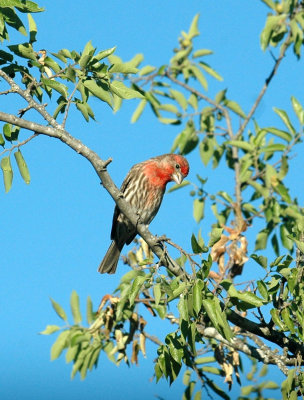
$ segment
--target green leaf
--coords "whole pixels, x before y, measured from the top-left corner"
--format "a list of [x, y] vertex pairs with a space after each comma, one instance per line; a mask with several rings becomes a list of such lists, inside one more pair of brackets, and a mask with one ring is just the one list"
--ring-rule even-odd
[[20, 150], [19, 148], [19, 150], [14, 153], [14, 154], [16, 161], [20, 174], [27, 185], [28, 184], [30, 183], [30, 176], [28, 168], [26, 163]]
[[94, 80], [88, 79], [84, 81], [84, 85], [90, 92], [92, 94], [96, 97], [105, 102], [111, 107], [112, 107], [112, 101], [111, 96], [109, 90], [107, 86], [103, 84], [97, 84]]
[[105, 50], [101, 51], [95, 55], [93, 59], [92, 60], [92, 64], [97, 62], [109, 56], [116, 50], [116, 45], [115, 47]]
[[225, 391], [220, 388], [217, 384], [215, 384], [213, 380], [209, 379], [206, 382], [206, 383], [214, 392], [225, 400], [230, 400], [231, 398], [227, 395]]
[[304, 254], [304, 243], [301, 241], [296, 239], [291, 236], [288, 237], [291, 238], [292, 238], [294, 242], [295, 242], [297, 247], [300, 251], [300, 252]]
[[205, 202], [203, 198], [198, 199], [198, 198], [194, 200], [193, 205], [193, 215], [196, 222], [198, 223], [204, 218], [204, 214]]
[[216, 79], [220, 81], [223, 81], [223, 79], [221, 75], [219, 74], [207, 64], [203, 62], [199, 62], [199, 65], [210, 75]]
[[139, 73], [139, 76], [144, 76], [149, 74], [155, 71], [156, 69], [156, 67], [148, 65], [142, 68], [141, 69]]
[[193, 287], [193, 307], [197, 315], [198, 315], [201, 309], [202, 305], [203, 296], [202, 291], [205, 286], [204, 282], [202, 280], [198, 279], [197, 279]]
[[191, 107], [195, 110], [199, 109], [198, 108], [198, 98], [196, 94], [192, 93], [189, 97], [188, 102], [189, 105], [191, 105]]
[[180, 113], [179, 112], [178, 108], [173, 104], [162, 104], [157, 108], [160, 110], [161, 110], [169, 112], [176, 114]]
[[270, 312], [273, 322], [279, 327], [279, 330], [285, 331], [286, 329], [286, 327], [279, 317], [279, 311], [276, 309], [271, 309]]
[[216, 193], [229, 203], [232, 204], [233, 202], [233, 200], [229, 194], [223, 191], [218, 191], [220, 192]]
[[213, 54], [213, 51], [208, 49], [201, 49], [199, 50], [198, 50], [194, 52], [193, 53], [192, 57], [195, 58], [196, 58], [208, 55]]
[[247, 182], [249, 184], [255, 189], [257, 193], [261, 194], [264, 198], [268, 198], [269, 196], [269, 189], [263, 186], [255, 181], [251, 179], [248, 179]]
[[254, 260], [265, 269], [266, 269], [268, 264], [267, 257], [261, 255], [259, 256], [255, 254], [252, 254], [250, 257]]
[[179, 302], [177, 306], [180, 316], [180, 323], [183, 321], [188, 321], [189, 318], [188, 303], [187, 299], [183, 296], [180, 296], [180, 298]]
[[229, 140], [231, 141], [226, 141], [225, 144], [228, 144], [239, 148], [247, 152], [251, 152], [254, 151], [254, 146], [250, 143], [246, 142], [242, 140]]
[[192, 234], [191, 239], [191, 244], [193, 252], [196, 254], [202, 253], [202, 249], [197, 240], [194, 234]]
[[55, 332], [56, 332], [61, 329], [59, 326], [55, 325], [47, 325], [45, 330], [38, 333], [45, 335], [49, 335]]
[[41, 77], [41, 80], [44, 84], [46, 86], [53, 89], [59, 93], [66, 99], [68, 95], [68, 90], [67, 86], [52, 79], [49, 79]]
[[30, 39], [30, 43], [32, 43], [36, 41], [37, 29], [36, 23], [35, 23], [34, 19], [31, 14], [29, 14], [27, 15], [29, 24]]
[[170, 89], [170, 93], [173, 98], [180, 106], [183, 110], [186, 110], [188, 106], [188, 103], [185, 97], [180, 91], [172, 89]]
[[274, 10], [275, 10], [276, 6], [276, 3], [272, 0], [262, 0], [267, 6]]
[[74, 289], [71, 294], [70, 303], [72, 313], [75, 324], [76, 324], [80, 323], [82, 319], [80, 311], [79, 298], [79, 297], [76, 291]]
[[87, 103], [82, 103], [78, 101], [77, 103], [76, 101], [76, 106], [79, 111], [80, 111], [87, 122], [89, 122], [89, 115], [88, 110], [86, 106], [87, 106]]
[[266, 131], [271, 133], [278, 137], [279, 137], [285, 140], [289, 143], [292, 139], [292, 137], [288, 132], [280, 130], [276, 128], [270, 127], [266, 128], [264, 128]]
[[215, 98], [215, 102], [218, 104], [219, 104], [225, 100], [226, 99], [226, 95], [227, 89], [225, 89], [220, 91], [216, 94]]
[[55, 301], [51, 298], [50, 298], [52, 305], [53, 308], [59, 317], [65, 321], [67, 321], [67, 316], [64, 310], [60, 305], [60, 304]]
[[91, 41], [89, 41], [85, 46], [83, 51], [79, 60], [79, 64], [81, 68], [85, 68], [89, 62], [92, 58], [95, 51], [95, 49], [92, 45]]
[[134, 67], [138, 67], [140, 63], [144, 60], [144, 55], [141, 53], [139, 53], [135, 55], [131, 60], [127, 62], [127, 64]]
[[70, 333], [70, 331], [68, 330], [64, 330], [66, 331], [61, 332], [58, 337], [54, 344], [52, 345], [51, 350], [51, 359], [52, 361], [58, 358], [61, 354], [65, 347], [66, 349], [67, 345], [67, 339]]
[[181, 188], [189, 185], [191, 183], [187, 180], [182, 180], [184, 181], [180, 184], [173, 185], [167, 192], [168, 193], [170, 193], [177, 190]]
[[191, 65], [190, 69], [192, 72], [194, 76], [200, 83], [205, 90], [208, 90], [208, 86], [207, 81], [205, 77], [199, 68], [193, 65]]
[[263, 230], [259, 232], [256, 238], [255, 245], [255, 251], [265, 249], [267, 245], [267, 241], [269, 234], [268, 230]]
[[284, 123], [292, 135], [295, 135], [296, 131], [292, 124], [291, 123], [287, 114], [284, 110], [279, 109], [275, 107], [273, 108], [276, 113], [277, 113]]
[[213, 228], [213, 230], [211, 232], [209, 241], [208, 246], [211, 247], [220, 240], [223, 230], [223, 228]]
[[137, 107], [132, 115], [131, 119], [131, 123], [135, 123], [140, 117], [147, 103], [147, 101], [148, 100], [144, 99], [140, 101]]
[[[51, 58], [50, 57], [46, 57], [44, 60], [44, 65], [51, 68], [56, 74], [60, 72], [62, 68], [61, 69], [60, 65]], [[67, 70], [66, 75], [72, 71], [74, 72], [73, 68], [71, 67], [70, 66]]]
[[66, 353], [65, 356], [66, 363], [68, 363], [75, 360], [76, 356], [79, 351], [79, 347], [77, 346], [73, 346], [68, 348]]
[[260, 37], [260, 41], [262, 50], [265, 51], [268, 46], [271, 39], [273, 33], [277, 27], [277, 26], [282, 24], [282, 22], [286, 17], [286, 15], [281, 14], [283, 15], [270, 15], [267, 17], [265, 25]]
[[286, 307], [281, 310], [281, 317], [283, 320], [285, 324], [291, 333], [295, 333], [295, 328], [294, 323], [291, 318], [290, 316], [289, 307]]
[[198, 29], [198, 26], [199, 14], [196, 14], [193, 19], [191, 23], [190, 28], [188, 34], [189, 38], [191, 39], [199, 35], [200, 33]]
[[162, 293], [161, 291], [161, 287], [160, 283], [156, 283], [158, 284], [154, 285], [153, 290], [155, 302], [155, 306], [158, 306], [161, 298]]
[[170, 124], [174, 125], [178, 125], [180, 124], [180, 120], [172, 118], [167, 118], [159, 117], [158, 120], [162, 123], [167, 125]]
[[230, 100], [226, 99], [224, 102], [225, 106], [230, 109], [238, 115], [245, 119], [246, 117], [246, 115], [238, 103], [235, 101]]
[[37, 60], [36, 58], [36, 54], [33, 49], [31, 44], [29, 43], [23, 43], [25, 44], [13, 45], [7, 47], [12, 51], [12, 52], [18, 56], [35, 61]]
[[13, 8], [7, 8], [9, 7], [5, 8], [2, 8], [1, 10], [1, 14], [3, 17], [6, 23], [15, 29], [25, 36], [27, 36], [27, 33], [25, 28], [21, 20], [16, 13]]
[[199, 145], [199, 149], [200, 157], [204, 165], [207, 166], [209, 162], [214, 154], [214, 147], [215, 141], [213, 137], [207, 137], [202, 141], [201, 141]]
[[286, 146], [284, 144], [280, 144], [278, 143], [276, 144], [272, 144], [264, 147], [260, 149], [261, 154], [262, 153], [265, 152], [270, 152], [272, 153], [278, 151], [284, 151], [286, 150]]
[[12, 125], [7, 123], [8, 124], [4, 124], [3, 128], [3, 132], [4, 136], [8, 141], [12, 141]]
[[293, 96], [291, 98], [292, 104], [294, 111], [296, 114], [298, 118], [301, 125], [304, 125], [304, 111], [302, 106], [297, 99]]
[[93, 306], [92, 301], [90, 297], [90, 296], [87, 297], [86, 310], [86, 315], [88, 324], [91, 325], [94, 320]]
[[128, 87], [123, 84], [125, 83], [118, 81], [112, 81], [110, 85], [111, 90], [118, 96], [124, 99], [128, 99], [139, 98], [143, 99], [144, 97], [141, 93]]
[[[35, 3], [31, 1], [25, 0], [19, 1], [21, 0], [1, 0], [2, 5], [3, 4], [7, 3], [11, 4], [6, 6], [8, 7], [11, 7], [13, 2], [14, 7], [15, 6], [20, 11], [25, 13], [26, 12], [35, 13], [44, 11], [45, 9], [40, 7]], [[4, 4], [3, 7], [6, 7]]]
[[251, 308], [260, 307], [263, 305], [263, 300], [251, 292], [241, 292], [235, 289], [234, 285], [230, 285], [228, 292], [231, 298], [236, 298], [242, 302], [242, 303], [239, 304], [239, 306], [245, 309]]
[[268, 300], [269, 295], [268, 294], [267, 286], [266, 285], [263, 281], [259, 280], [258, 282], [257, 280], [257, 286], [260, 293], [265, 300]]
[[283, 246], [290, 251], [292, 251], [293, 247], [293, 242], [290, 238], [289, 239], [290, 233], [287, 228], [284, 224], [281, 224], [280, 227], [280, 236]]
[[5, 190], [6, 194], [11, 188], [13, 179], [13, 171], [11, 166], [10, 157], [3, 157], [1, 161], [1, 168], [3, 173], [3, 177]]
[[145, 275], [143, 276], [138, 276], [134, 279], [129, 295], [129, 300], [131, 307], [134, 303], [135, 299], [137, 296], [143, 284], [147, 278], [147, 276]]
[[112, 64], [110, 68], [109, 67], [109, 72], [114, 73], [120, 73], [127, 74], [131, 73], [133, 74], [138, 72], [139, 70], [136, 68], [130, 65], [127, 64], [129, 63], [121, 63], [117, 62], [119, 63]]

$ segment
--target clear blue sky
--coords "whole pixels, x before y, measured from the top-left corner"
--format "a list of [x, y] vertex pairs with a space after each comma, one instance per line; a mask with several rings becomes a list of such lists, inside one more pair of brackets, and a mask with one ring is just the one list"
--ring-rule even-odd
[[[2, 400], [73, 399], [154, 399], [156, 394], [167, 400], [180, 398], [183, 386], [180, 380], [169, 387], [165, 381], [159, 383], [151, 382], [156, 347], [149, 345], [148, 359], [140, 358], [140, 366], [129, 369], [123, 366], [116, 368], [102, 354], [98, 367], [82, 383], [78, 377], [70, 381], [71, 364], [66, 365], [63, 357], [50, 363], [50, 348], [55, 338], [37, 335], [48, 324], [62, 324], [51, 308], [49, 297], [53, 298], [68, 310], [70, 293], [74, 289], [79, 293], [84, 314], [86, 296], [90, 295], [96, 308], [104, 294], [112, 292], [126, 268], [121, 266], [115, 276], [101, 276], [95, 271], [108, 246], [113, 207], [113, 201], [101, 186], [89, 163], [57, 141], [40, 136], [22, 149], [30, 169], [32, 183], [26, 187], [16, 172], [12, 190], [7, 194], [1, 193], [1, 226], [2, 256], [0, 304], [1, 310], [1, 343], [0, 386]], [[181, 30], [187, 30], [194, 15], [199, 12], [201, 36], [195, 41], [197, 48], [210, 48], [216, 52], [208, 61], [225, 79], [223, 84], [210, 80], [210, 95], [227, 86], [231, 98], [237, 101], [248, 112], [274, 62], [269, 54], [261, 52], [258, 38], [268, 10], [260, 1], [227, 0], [209, 1], [187, 0], [145, 2], [138, 0], [126, 2], [115, 0], [106, 2], [94, 0], [87, 2], [77, 0], [71, 1], [46, 0], [38, 4], [46, 7], [46, 12], [34, 16], [38, 26], [37, 50], [43, 48], [53, 52], [66, 48], [81, 51], [88, 40], [102, 50], [117, 45], [117, 54], [125, 60], [131, 59], [135, 53], [145, 53], [145, 64], [160, 65], [167, 63]], [[71, 116], [67, 129], [105, 159], [114, 158], [108, 172], [119, 186], [131, 165], [155, 155], [168, 152], [180, 128], [162, 125], [147, 111], [136, 125], [130, 124], [130, 117], [137, 101], [125, 102], [121, 112], [114, 116], [107, 106], [96, 101], [93, 105], [98, 123], [87, 124], [80, 116]], [[190, 249], [189, 236], [199, 228], [192, 217], [192, 200], [185, 188], [166, 196], [162, 208], [150, 228], [153, 233], [166, 235], [186, 249]], [[277, 120], [272, 111], [273, 106], [290, 110], [290, 93], [304, 103], [303, 89], [304, 85], [303, 63], [292, 56], [283, 65], [257, 113], [261, 123], [270, 124]], [[205, 177], [210, 176], [208, 190], [225, 190], [229, 191], [232, 184], [220, 170], [211, 176], [211, 169], [204, 169], [196, 152], [188, 157], [191, 164], [190, 179], [195, 180], [196, 171]], [[296, 171], [300, 166], [301, 156], [293, 161], [292, 193], [298, 193], [303, 201], [303, 182], [296, 179]], [[254, 270], [246, 269], [243, 280], [249, 279], [262, 273], [254, 263]], [[150, 319], [146, 330], [154, 334], [162, 331], [162, 325], [154, 325]], [[12, 103], [0, 96], [1, 109], [12, 110]], [[206, 238], [209, 224], [201, 226]], [[26, 138], [27, 132], [20, 139]]]

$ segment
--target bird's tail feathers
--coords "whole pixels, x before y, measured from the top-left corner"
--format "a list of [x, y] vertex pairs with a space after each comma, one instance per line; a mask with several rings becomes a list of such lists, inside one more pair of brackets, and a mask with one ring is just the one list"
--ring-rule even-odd
[[104, 273], [113, 274], [116, 272], [117, 266], [122, 248], [124, 246], [119, 244], [114, 241], [113, 240], [108, 250], [99, 266], [98, 271], [99, 272], [103, 274]]

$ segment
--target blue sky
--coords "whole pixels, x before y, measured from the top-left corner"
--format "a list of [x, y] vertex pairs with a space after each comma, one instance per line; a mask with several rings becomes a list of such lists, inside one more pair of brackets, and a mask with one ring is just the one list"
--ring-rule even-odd
[[[98, 367], [82, 383], [78, 377], [70, 381], [71, 365], [66, 365], [63, 357], [50, 363], [50, 347], [55, 338], [37, 335], [48, 324], [62, 324], [51, 308], [49, 297], [53, 298], [68, 310], [70, 293], [74, 289], [79, 293], [84, 312], [86, 296], [90, 295], [96, 308], [104, 294], [112, 292], [127, 267], [120, 266], [115, 276], [100, 276], [96, 270], [108, 246], [114, 202], [101, 186], [90, 164], [61, 143], [46, 137], [38, 137], [22, 149], [31, 173], [31, 185], [25, 186], [16, 171], [12, 190], [7, 194], [1, 193], [1, 232], [3, 263], [0, 274], [2, 286], [0, 294], [1, 320], [0, 338], [2, 342], [0, 371], [1, 399], [6, 400], [42, 398], [46, 400], [55, 398], [92, 399], [154, 399], [156, 394], [167, 400], [180, 398], [183, 386], [180, 380], [169, 387], [165, 381], [156, 384], [149, 381], [153, 374], [154, 345], [149, 346], [148, 359], [140, 359], [140, 366], [129, 369], [123, 366], [118, 368], [111, 364], [102, 355]], [[228, 0], [208, 1], [188, 0], [144, 2], [138, 0], [105, 2], [93, 0], [89, 2], [48, 0], [38, 3], [46, 8], [46, 12], [34, 16], [38, 26], [37, 50], [43, 48], [53, 52], [66, 48], [81, 51], [89, 39], [99, 50], [117, 46], [117, 54], [125, 60], [131, 59], [135, 53], [145, 53], [145, 64], [160, 65], [167, 63], [181, 30], [187, 30], [194, 15], [200, 13], [199, 27], [201, 35], [195, 42], [197, 48], [210, 48], [216, 53], [207, 60], [224, 78], [224, 83], [209, 80], [211, 97], [220, 89], [228, 87], [230, 97], [240, 103], [245, 111], [249, 110], [273, 64], [272, 56], [261, 51], [258, 38], [264, 24], [267, 8], [259, 1]], [[130, 123], [130, 117], [136, 105], [136, 100], [124, 104], [121, 112], [114, 115], [108, 106], [97, 101], [93, 105], [97, 121], [87, 124], [80, 115], [72, 115], [66, 128], [105, 159], [111, 156], [114, 162], [107, 169], [118, 186], [133, 163], [168, 152], [179, 128], [161, 125], [148, 110], [135, 125]], [[159, 214], [150, 226], [154, 234], [165, 234], [186, 249], [190, 248], [190, 235], [199, 229], [192, 216], [192, 199], [185, 188], [166, 196]], [[304, 104], [303, 88], [304, 84], [303, 63], [289, 53], [256, 115], [262, 124], [269, 125], [278, 121], [272, 110], [273, 106], [290, 110], [290, 94]], [[197, 172], [205, 177], [209, 176], [208, 190], [230, 190], [232, 183], [221, 170], [213, 172], [203, 167], [197, 151], [189, 156], [191, 166], [190, 179], [194, 180]], [[297, 194], [303, 201], [303, 183], [296, 178], [301, 159], [299, 154], [292, 162], [294, 171], [289, 179], [293, 194]], [[245, 271], [242, 280], [251, 279], [263, 273], [255, 266]], [[13, 111], [13, 101], [0, 97], [0, 108]], [[148, 332], [156, 333], [162, 332], [162, 325], [155, 325], [155, 321], [149, 319]], [[212, 218], [208, 217], [201, 227], [206, 238]], [[20, 139], [28, 137], [26, 131]]]

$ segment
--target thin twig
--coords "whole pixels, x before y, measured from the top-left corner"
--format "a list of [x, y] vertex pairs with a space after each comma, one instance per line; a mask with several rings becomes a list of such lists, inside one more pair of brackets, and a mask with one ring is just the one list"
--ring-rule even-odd
[[14, 93], [15, 92], [11, 89], [8, 89], [8, 90], [0, 92], [0, 95], [6, 95], [10, 93]]
[[3, 150], [0, 154], [0, 156], [1, 156], [7, 152], [11, 152], [10, 153], [16, 148], [18, 148], [24, 145], [40, 134], [36, 133], [34, 134], [25, 140], [21, 142], [19, 142], [19, 143], [12, 146], [11, 148]]
[[274, 66], [273, 67], [262, 88], [255, 102], [252, 107], [243, 123], [236, 134], [234, 139], [236, 139], [243, 134], [244, 131], [251, 119], [262, 99], [266, 91], [267, 90], [272, 79], [276, 73], [281, 62], [285, 56], [285, 55], [290, 43], [289, 42], [291, 35], [290, 31], [285, 41], [281, 47], [281, 50], [280, 55], [276, 61]]
[[166, 71], [165, 76], [171, 80], [173, 82], [182, 87], [188, 91], [194, 94], [200, 98], [204, 100], [222, 112], [226, 120], [227, 126], [227, 130], [230, 137], [231, 138], [233, 138], [233, 133], [230, 116], [228, 110], [224, 107], [213, 100], [204, 94], [185, 83], [180, 81], [171, 75], [169, 71]]

